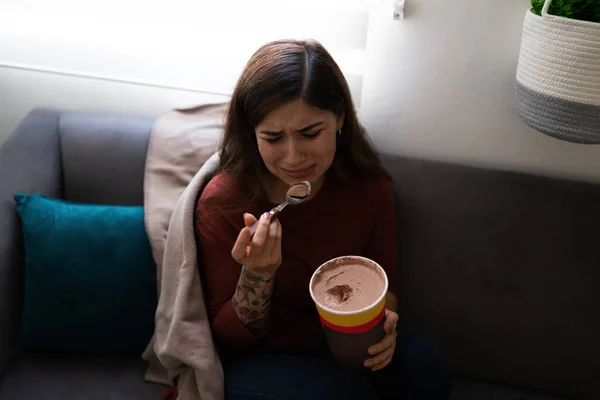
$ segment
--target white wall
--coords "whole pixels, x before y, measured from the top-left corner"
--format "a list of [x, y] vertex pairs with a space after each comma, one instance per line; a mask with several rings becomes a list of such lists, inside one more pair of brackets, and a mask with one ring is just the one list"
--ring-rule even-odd
[[144, 85], [130, 84], [20, 70], [0, 68], [0, 143], [16, 126], [21, 119], [33, 108], [42, 107], [70, 110], [87, 110], [155, 116], [174, 108], [209, 102], [218, 102], [227, 101], [228, 97], [214, 94], [152, 87]]
[[[376, 143], [388, 151], [422, 157], [596, 181], [600, 181], [600, 148], [563, 142], [546, 136], [526, 126], [516, 114], [514, 100], [514, 83], [523, 17], [530, 0], [463, 0], [459, 3], [445, 0], [407, 0], [406, 18], [401, 21], [392, 20], [391, 0], [377, 0], [368, 20], [368, 34], [364, 51], [367, 57], [355, 59], [362, 63], [356, 71], [352, 53], [334, 52], [343, 59], [344, 69], [356, 75], [365, 74], [355, 86], [360, 92], [360, 114]], [[28, 110], [38, 105], [77, 109], [94, 109], [155, 115], [176, 106], [226, 99], [226, 91], [218, 87], [204, 87], [189, 82], [192, 71], [187, 71], [187, 80], [176, 80], [174, 86], [193, 87], [201, 92], [164, 89], [68, 76], [61, 76], [4, 68], [0, 68], [0, 140]], [[0, 40], [0, 64], [3, 60], [3, 50], [25, 49], [4, 33], [4, 43]], [[155, 75], [163, 79], [172, 68], [168, 62], [154, 69]], [[248, 48], [241, 50], [228, 71], [241, 68], [239, 57], [247, 57]], [[141, 57], [138, 65], [145, 80], [149, 80], [147, 59]], [[206, 38], [214, 44], [220, 41], [219, 36]], [[88, 57], [99, 56], [90, 53], [80, 60], [82, 66]], [[165, 50], [172, 61], [178, 54]], [[56, 52], [50, 52], [45, 58], [56, 59]], [[135, 62], [129, 59], [128, 68], [135, 67]], [[35, 55], [39, 56], [43, 49], [38, 46]], [[30, 37], [21, 32], [20, 39]]]
[[530, 128], [521, 121], [515, 111], [514, 84], [524, 14], [530, 4], [530, 0], [407, 0], [406, 19], [398, 22], [391, 20], [384, 10], [372, 13], [367, 44], [368, 54], [363, 86], [361, 115], [378, 143], [387, 150], [421, 157], [531, 172], [548, 175], [600, 181], [600, 147], [572, 144], [548, 137]]

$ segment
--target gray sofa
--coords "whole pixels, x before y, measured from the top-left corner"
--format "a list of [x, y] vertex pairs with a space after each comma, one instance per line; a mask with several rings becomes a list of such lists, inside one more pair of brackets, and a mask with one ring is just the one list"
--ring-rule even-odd
[[[426, 335], [440, 345], [457, 377], [452, 399], [501, 399], [600, 398], [600, 320], [598, 311], [600, 304], [600, 186], [503, 171], [496, 171], [386, 155], [382, 158], [393, 176], [398, 200], [400, 302], [401, 329]], [[64, 112], [40, 109], [32, 111], [0, 147], [0, 400], [49, 399], [160, 399], [160, 386], [143, 382], [144, 364], [139, 358], [124, 358], [108, 355], [93, 358], [40, 354], [24, 354], [18, 350], [19, 322], [22, 304], [24, 256], [19, 221], [12, 196], [14, 192], [38, 193], [74, 201], [108, 204], [141, 205], [145, 157], [153, 118]]]

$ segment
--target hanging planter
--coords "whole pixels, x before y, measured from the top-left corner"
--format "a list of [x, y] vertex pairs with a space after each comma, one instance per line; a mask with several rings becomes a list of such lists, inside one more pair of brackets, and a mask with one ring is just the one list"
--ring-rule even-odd
[[[600, 0], [553, 0], [532, 0], [534, 7], [526, 12], [516, 78], [516, 91], [517, 109], [520, 116], [526, 123], [544, 134], [570, 142], [589, 144], [600, 144]], [[534, 12], [538, 4], [542, 6], [540, 16]], [[549, 14], [549, 8], [552, 12], [559, 11], [559, 15]], [[588, 20], [574, 19], [582, 15]]]

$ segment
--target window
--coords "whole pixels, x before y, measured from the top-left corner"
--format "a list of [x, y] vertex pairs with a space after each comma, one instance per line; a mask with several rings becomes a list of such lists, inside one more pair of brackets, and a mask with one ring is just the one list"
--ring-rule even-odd
[[88, 77], [210, 93], [229, 95], [248, 58], [259, 46], [271, 40], [283, 38], [315, 38], [325, 45], [339, 64], [349, 82], [357, 105], [360, 101], [369, 16], [369, 0], [304, 0], [298, 1], [264, 0], [247, 1], [237, 0], [175, 0], [171, 2], [149, 2], [141, 0], [108, 0], [93, 6], [88, 2], [73, 0], [22, 0], [4, 8], [0, 19], [0, 66], [39, 70]]

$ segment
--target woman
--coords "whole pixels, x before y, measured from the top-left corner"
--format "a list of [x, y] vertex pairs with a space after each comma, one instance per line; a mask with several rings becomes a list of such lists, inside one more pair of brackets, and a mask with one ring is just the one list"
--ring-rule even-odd
[[[336, 63], [320, 44], [312, 41], [277, 41], [263, 46], [252, 56], [239, 79], [229, 106], [223, 139], [220, 145], [221, 167], [202, 192], [196, 207], [196, 232], [199, 243], [199, 260], [212, 332], [223, 360], [227, 398], [324, 399], [372, 398], [375, 390], [381, 398], [442, 399], [448, 396], [448, 378], [439, 353], [426, 341], [397, 333], [396, 237], [392, 183], [358, 122], [347, 83]], [[378, 262], [388, 273], [390, 285], [386, 298], [385, 337], [369, 349], [372, 358], [365, 360], [365, 373], [350, 372], [335, 364], [328, 355], [322, 327], [308, 290], [309, 281], [315, 269], [328, 259], [347, 254], [362, 255]], [[304, 180], [312, 182], [312, 193], [305, 203], [288, 207], [271, 222], [266, 211], [285, 200], [286, 191], [291, 183]], [[259, 219], [257, 232], [252, 237], [249, 227]]]

